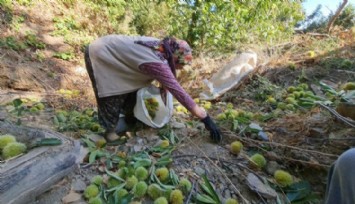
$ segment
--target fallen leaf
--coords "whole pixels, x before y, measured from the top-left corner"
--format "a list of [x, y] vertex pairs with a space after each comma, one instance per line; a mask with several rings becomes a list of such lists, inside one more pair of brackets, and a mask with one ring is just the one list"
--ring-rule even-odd
[[79, 194], [75, 192], [71, 191], [69, 194], [62, 198], [62, 200], [64, 204], [71, 203], [77, 201], [81, 199], [81, 194]]

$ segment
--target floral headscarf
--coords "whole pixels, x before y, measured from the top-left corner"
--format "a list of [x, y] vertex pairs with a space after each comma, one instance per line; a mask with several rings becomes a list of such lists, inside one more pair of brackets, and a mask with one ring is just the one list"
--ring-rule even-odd
[[172, 37], [169, 37], [165, 38], [161, 41], [136, 41], [135, 43], [143, 45], [151, 48], [158, 51], [157, 54], [162, 60], [167, 60], [171, 69], [172, 73], [176, 76], [176, 64], [187, 65], [187, 64], [191, 64], [192, 58], [192, 50], [186, 41], [182, 40], [179, 40]]

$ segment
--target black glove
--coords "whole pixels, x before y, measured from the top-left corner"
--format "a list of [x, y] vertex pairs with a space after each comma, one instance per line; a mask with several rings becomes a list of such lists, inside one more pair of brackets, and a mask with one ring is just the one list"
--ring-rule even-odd
[[204, 123], [206, 129], [210, 131], [210, 135], [211, 139], [215, 142], [220, 142], [222, 138], [222, 137], [221, 133], [219, 129], [212, 119], [211, 119], [209, 115], [207, 115], [204, 119], [200, 120]]

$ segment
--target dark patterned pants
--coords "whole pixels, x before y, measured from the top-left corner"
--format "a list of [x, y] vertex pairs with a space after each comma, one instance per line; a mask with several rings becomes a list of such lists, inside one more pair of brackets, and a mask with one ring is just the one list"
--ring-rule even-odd
[[136, 95], [137, 91], [125, 94], [106, 97], [99, 98], [92, 66], [91, 61], [89, 55], [89, 47], [86, 47], [85, 52], [85, 62], [87, 71], [90, 78], [95, 95], [96, 100], [98, 107], [98, 115], [99, 123], [108, 131], [113, 131], [118, 123], [120, 113], [125, 115], [125, 119], [128, 124], [132, 124], [136, 122], [133, 112], [134, 107], [136, 103]]

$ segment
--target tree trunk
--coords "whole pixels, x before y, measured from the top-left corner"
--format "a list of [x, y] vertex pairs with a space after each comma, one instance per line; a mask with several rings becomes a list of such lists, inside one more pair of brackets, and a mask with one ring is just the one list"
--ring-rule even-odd
[[18, 126], [8, 123], [0, 121], [0, 134], [11, 134], [15, 136], [18, 141], [28, 145], [37, 140], [43, 138], [56, 138], [61, 140], [63, 144], [56, 146], [46, 146], [34, 148], [25, 154], [9, 160], [4, 163], [0, 163], [0, 204], [25, 204], [35, 201], [36, 197], [48, 190], [48, 189], [77, 168], [78, 157], [80, 150], [80, 143], [59, 133], [47, 130]]
[[331, 18], [328, 23], [327, 29], [327, 33], [330, 33], [332, 27], [335, 21], [341, 13], [342, 11], [345, 7], [348, 2], [348, 0], [343, 0], [343, 2], [339, 7], [336, 12]]
[[188, 29], [187, 38], [187, 42], [192, 46], [194, 46], [194, 42], [198, 39], [196, 39], [196, 35], [194, 29], [196, 29], [198, 20], [199, 20], [200, 16], [201, 15], [199, 10], [201, 5], [200, 0], [196, 0], [194, 3], [194, 8], [195, 12], [193, 13], [191, 18], [191, 22]]

